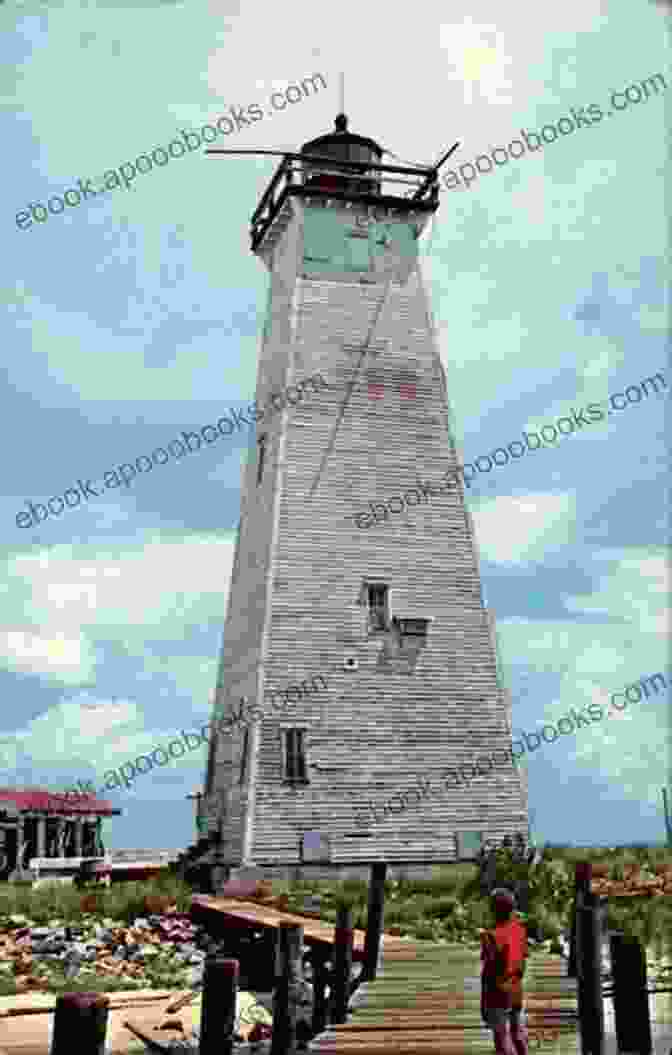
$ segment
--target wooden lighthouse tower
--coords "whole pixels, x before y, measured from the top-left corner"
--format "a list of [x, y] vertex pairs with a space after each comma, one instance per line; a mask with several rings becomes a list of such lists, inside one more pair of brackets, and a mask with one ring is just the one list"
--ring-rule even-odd
[[[458, 463], [449, 423], [449, 392], [418, 262], [418, 238], [439, 204], [437, 169], [385, 166], [377, 142], [349, 132], [342, 113], [333, 132], [305, 144], [299, 154], [285, 154], [252, 219], [252, 248], [271, 273], [267, 313], [258, 367], [257, 407], [277, 393], [276, 412], [256, 424], [256, 457], [245, 466], [239, 525], [214, 710], [216, 718], [244, 710], [252, 719], [211, 737], [205, 786], [198, 800], [198, 826], [204, 843], [209, 840], [219, 880], [237, 867], [255, 866], [267, 874], [344, 874], [377, 859], [418, 868], [471, 856], [483, 841], [528, 828], [524, 776], [510, 762], [457, 788], [448, 787], [442, 774], [483, 754], [511, 747], [510, 710], [497, 666], [493, 619], [483, 603], [475, 539], [461, 484], [429, 498], [419, 482], [438, 482]], [[289, 405], [296, 383], [319, 373], [328, 386]], [[417, 787], [422, 779], [432, 783], [434, 794], [407, 798], [402, 812], [393, 796]], [[317, 683], [316, 691], [290, 688]]]

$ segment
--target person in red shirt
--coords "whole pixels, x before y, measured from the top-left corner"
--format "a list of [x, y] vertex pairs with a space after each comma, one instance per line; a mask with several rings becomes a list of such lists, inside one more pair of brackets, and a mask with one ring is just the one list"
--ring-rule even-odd
[[527, 954], [527, 929], [514, 914], [515, 897], [509, 890], [497, 889], [491, 893], [491, 902], [495, 918], [494, 929], [483, 931], [481, 956], [483, 967], [482, 975], [481, 1012], [483, 1020], [494, 1032], [495, 1051], [500, 1055], [528, 1055], [527, 1034], [523, 1019], [523, 1001], [522, 982]]

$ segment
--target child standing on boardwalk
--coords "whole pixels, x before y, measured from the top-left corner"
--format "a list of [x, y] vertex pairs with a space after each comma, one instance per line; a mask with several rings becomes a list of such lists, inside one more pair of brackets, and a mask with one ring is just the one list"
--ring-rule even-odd
[[484, 1021], [493, 1031], [496, 1052], [500, 1055], [527, 1055], [528, 1050], [526, 1029], [523, 1020], [523, 1003], [522, 982], [527, 954], [527, 928], [514, 916], [515, 897], [509, 890], [497, 889], [491, 893], [491, 902], [495, 918], [495, 927], [482, 933], [481, 958], [484, 964], [482, 974], [481, 1014]]

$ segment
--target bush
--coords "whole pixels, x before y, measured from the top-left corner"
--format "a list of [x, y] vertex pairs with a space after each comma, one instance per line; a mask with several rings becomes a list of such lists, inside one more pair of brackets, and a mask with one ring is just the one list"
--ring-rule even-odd
[[457, 911], [461, 907], [458, 898], [451, 896], [443, 896], [430, 903], [429, 910], [431, 915], [441, 920], [448, 919], [455, 919]]

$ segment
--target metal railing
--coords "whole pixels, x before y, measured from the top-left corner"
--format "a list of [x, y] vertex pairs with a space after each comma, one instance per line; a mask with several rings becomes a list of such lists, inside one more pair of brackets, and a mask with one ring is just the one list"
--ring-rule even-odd
[[[252, 251], [257, 248], [288, 196], [315, 197], [333, 200], [353, 201], [365, 204], [425, 212], [434, 212], [438, 207], [438, 176], [435, 169], [393, 166], [377, 164], [367, 161], [347, 161], [301, 154], [287, 154], [283, 158], [251, 219]], [[403, 195], [396, 190], [399, 185], [408, 189], [409, 194]]]

